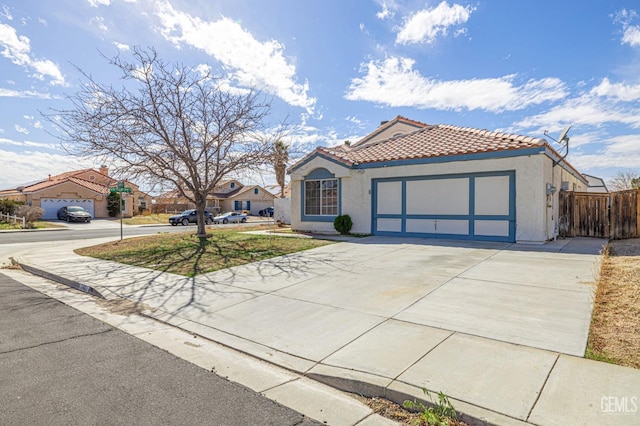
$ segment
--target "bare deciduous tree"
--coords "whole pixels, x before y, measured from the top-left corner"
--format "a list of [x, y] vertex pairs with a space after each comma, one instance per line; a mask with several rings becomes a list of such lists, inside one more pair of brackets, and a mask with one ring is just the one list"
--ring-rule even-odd
[[633, 170], [627, 170], [623, 171], [620, 171], [612, 178], [608, 181], [608, 186], [610, 190], [617, 191], [632, 189], [637, 188], [640, 183], [640, 173]]
[[275, 135], [267, 135], [265, 120], [270, 111], [270, 104], [257, 90], [235, 91], [222, 90], [216, 78], [198, 68], [193, 68], [180, 64], [170, 64], [160, 59], [154, 49], [134, 48], [132, 61], [128, 62], [119, 56], [107, 60], [109, 64], [118, 68], [122, 74], [123, 86], [118, 88], [96, 82], [91, 76], [83, 72], [84, 79], [77, 93], [70, 97], [73, 107], [65, 110], [54, 110], [44, 115], [47, 119], [61, 128], [63, 136], [59, 136], [68, 151], [74, 154], [110, 159], [117, 171], [131, 178], [143, 179], [148, 183], [176, 188], [179, 194], [196, 205], [198, 213], [198, 237], [206, 238], [204, 211], [207, 197], [225, 176], [237, 174], [246, 169], [261, 167], [269, 162]]

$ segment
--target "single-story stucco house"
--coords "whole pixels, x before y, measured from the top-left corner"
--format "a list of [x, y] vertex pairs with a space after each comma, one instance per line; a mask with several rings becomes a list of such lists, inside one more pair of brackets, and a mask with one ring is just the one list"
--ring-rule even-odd
[[348, 214], [353, 220], [352, 232], [364, 234], [516, 242], [543, 242], [554, 238], [558, 231], [559, 190], [584, 191], [588, 188], [587, 179], [562, 157], [546, 139], [442, 124], [430, 125], [398, 116], [356, 143], [331, 148], [319, 147], [288, 169], [291, 180], [291, 223], [294, 230], [320, 232], [334, 232], [333, 221], [337, 215]]
[[[107, 166], [101, 166], [99, 170], [91, 169], [84, 169], [55, 175], [34, 183], [19, 187], [0, 191], [0, 199], [10, 199], [23, 202], [28, 205], [40, 207], [44, 210], [43, 219], [56, 219], [56, 212], [62, 207], [70, 205], [77, 205], [83, 207], [92, 214], [93, 218], [108, 218], [107, 199], [111, 188], [117, 186], [118, 181], [108, 175], [108, 170]], [[136, 184], [124, 180], [125, 187], [131, 188], [131, 193], [123, 193], [123, 217], [130, 217], [150, 207], [151, 196], [140, 190]]]
[[[257, 215], [259, 211], [268, 207], [273, 207], [276, 196], [272, 193], [258, 185], [245, 185], [234, 179], [221, 182], [207, 198], [207, 207], [213, 211], [217, 212], [238, 211], [248, 210], [252, 215]], [[176, 190], [173, 190], [158, 196], [156, 199], [157, 205], [162, 209], [180, 208], [184, 209], [191, 208], [195, 208], [194, 204], [190, 202]]]

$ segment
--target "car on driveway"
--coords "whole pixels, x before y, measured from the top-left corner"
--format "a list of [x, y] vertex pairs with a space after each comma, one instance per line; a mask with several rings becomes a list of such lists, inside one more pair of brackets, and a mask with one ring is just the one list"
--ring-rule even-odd
[[[180, 224], [186, 226], [192, 223], [197, 223], [197, 210], [195, 209], [184, 210], [180, 215], [174, 215], [169, 217], [169, 223], [173, 226]], [[212, 213], [207, 210], [204, 211], [205, 220], [205, 224], [209, 225], [213, 223], [214, 217]]]
[[263, 217], [273, 217], [274, 212], [274, 208], [272, 207], [268, 207], [259, 211], [259, 215]]
[[57, 218], [60, 220], [65, 220], [68, 222], [82, 222], [91, 223], [92, 215], [81, 206], [65, 206], [57, 210]]
[[225, 224], [230, 223], [243, 223], [247, 222], [247, 216], [245, 213], [233, 212], [227, 212], [217, 216], [213, 218], [215, 224], [221, 223]]

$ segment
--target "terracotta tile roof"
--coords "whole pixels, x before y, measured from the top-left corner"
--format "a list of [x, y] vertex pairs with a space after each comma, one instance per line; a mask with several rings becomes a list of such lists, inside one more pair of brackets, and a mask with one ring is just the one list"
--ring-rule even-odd
[[428, 158], [523, 149], [548, 145], [544, 139], [478, 129], [461, 127], [441, 124], [429, 126], [406, 134], [360, 146], [351, 147], [341, 146], [337, 148], [330, 148], [318, 147], [315, 152], [323, 154], [348, 165], [403, 160]]
[[109, 192], [109, 186], [102, 185], [97, 183], [78, 178], [71, 176], [68, 180], [72, 182], [76, 183], [89, 189], [101, 194], [105, 194]]
[[[22, 188], [22, 193], [30, 193], [40, 191], [60, 184], [66, 182], [72, 182], [101, 194], [106, 194], [109, 190], [109, 185], [114, 184], [116, 180], [104, 175], [93, 169], [84, 169], [80, 170], [72, 171], [48, 177], [49, 178], [27, 185]], [[77, 177], [87, 172], [94, 172], [99, 178], [99, 183]]]

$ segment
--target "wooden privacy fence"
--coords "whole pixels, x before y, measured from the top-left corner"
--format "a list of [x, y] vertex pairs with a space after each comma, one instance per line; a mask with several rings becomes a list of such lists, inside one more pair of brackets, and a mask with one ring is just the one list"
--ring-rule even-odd
[[639, 215], [640, 188], [636, 190], [617, 191], [611, 194], [610, 220], [611, 236], [612, 239], [623, 239], [634, 238], [640, 236], [640, 220]]
[[607, 193], [560, 192], [559, 215], [559, 235], [573, 237], [583, 236], [588, 237], [598, 237], [616, 239], [634, 238], [640, 236], [640, 189], [629, 190]]

